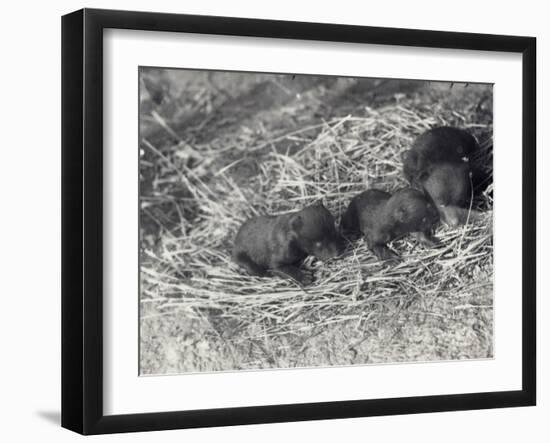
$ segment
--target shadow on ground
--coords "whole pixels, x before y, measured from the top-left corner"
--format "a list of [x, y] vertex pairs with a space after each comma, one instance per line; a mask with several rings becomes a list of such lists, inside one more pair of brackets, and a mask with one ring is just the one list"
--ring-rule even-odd
[[36, 411], [36, 415], [45, 421], [46, 421], [57, 426], [61, 426], [61, 412], [57, 410], [48, 410], [46, 411]]

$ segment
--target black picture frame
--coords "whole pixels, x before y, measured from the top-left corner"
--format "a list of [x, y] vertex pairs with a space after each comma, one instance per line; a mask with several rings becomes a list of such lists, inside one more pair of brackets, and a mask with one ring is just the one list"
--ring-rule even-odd
[[[342, 25], [155, 13], [85, 9], [63, 16], [62, 21], [62, 426], [83, 434], [95, 434], [294, 421], [523, 406], [535, 405], [536, 401], [536, 91], [536, 38]], [[326, 41], [509, 52], [522, 54], [523, 73], [522, 146], [523, 169], [522, 346], [522, 390], [492, 392], [298, 404], [267, 405], [263, 406], [106, 416], [103, 412], [103, 313], [103, 208], [103, 150], [102, 146], [103, 66], [102, 32], [107, 28]]]

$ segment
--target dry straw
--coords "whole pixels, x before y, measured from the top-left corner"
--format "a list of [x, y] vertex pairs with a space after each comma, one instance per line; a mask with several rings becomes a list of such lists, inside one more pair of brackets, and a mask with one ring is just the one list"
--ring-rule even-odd
[[[483, 216], [457, 229], [440, 227], [437, 234], [443, 242], [441, 248], [427, 249], [409, 237], [393, 242], [392, 246], [404, 259], [398, 264], [389, 265], [380, 262], [367, 248], [363, 240], [350, 241], [343, 256], [325, 263], [308, 258], [303, 266], [315, 274], [314, 284], [304, 288], [287, 279], [250, 277], [230, 261], [232, 241], [240, 225], [246, 218], [259, 214], [275, 214], [298, 209], [320, 200], [339, 218], [352, 196], [370, 187], [378, 187], [390, 191], [406, 185], [401, 173], [400, 153], [410, 145], [414, 137], [430, 127], [447, 124], [469, 129], [476, 134], [486, 134], [479, 156], [486, 156], [485, 163], [490, 173], [491, 124], [476, 124], [474, 108], [468, 109], [464, 115], [456, 111], [441, 112], [435, 117], [433, 110], [410, 102], [391, 104], [375, 110], [367, 108], [359, 115], [345, 115], [317, 124], [269, 135], [260, 141], [240, 133], [239, 139], [228, 149], [220, 150], [208, 145], [194, 146], [192, 154], [198, 158], [196, 169], [187, 167], [185, 162], [178, 161], [177, 153], [186, 147], [177, 146], [166, 154], [145, 139], [142, 146], [152, 152], [167, 174], [155, 180], [169, 180], [186, 188], [190, 197], [179, 200], [171, 195], [159, 193], [156, 201], [173, 203], [180, 215], [179, 224], [161, 231], [162, 239], [156, 249], [143, 248], [141, 271], [141, 307], [155, 305], [155, 310], [143, 310], [143, 317], [179, 312], [183, 315], [209, 321], [214, 318], [232, 320], [231, 324], [243, 334], [251, 333], [269, 337], [284, 334], [297, 333], [342, 322], [365, 321], [387, 305], [403, 310], [414, 300], [422, 302], [431, 298], [472, 293], [480, 289], [476, 276], [481, 273], [492, 275], [492, 187], [474, 206], [483, 210]], [[252, 165], [255, 172], [241, 181], [233, 172], [244, 162]], [[188, 217], [190, 201], [193, 205], [193, 218]], [[463, 309], [475, 308], [464, 304]]]

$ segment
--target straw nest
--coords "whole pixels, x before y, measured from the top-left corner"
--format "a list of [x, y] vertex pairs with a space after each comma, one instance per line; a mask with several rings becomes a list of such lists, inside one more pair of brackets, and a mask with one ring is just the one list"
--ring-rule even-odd
[[[406, 185], [401, 170], [400, 155], [422, 131], [438, 125], [451, 125], [468, 129], [479, 138], [483, 150], [476, 156], [490, 177], [492, 164], [492, 119], [479, 111], [479, 103], [468, 98], [460, 109], [442, 99], [434, 104], [417, 95], [394, 100], [377, 108], [362, 107], [340, 116], [336, 108], [330, 118], [282, 129], [258, 131], [237, 125], [230, 135], [191, 145], [173, 130], [172, 141], [161, 146], [142, 137], [142, 175], [155, 165], [153, 183], [141, 200], [142, 220], [148, 218], [156, 228], [153, 234], [142, 231], [140, 286], [142, 366], [143, 373], [198, 370], [236, 369], [482, 357], [492, 356], [492, 184], [473, 205], [484, 214], [479, 220], [453, 230], [442, 225], [437, 232], [443, 247], [428, 249], [408, 237], [391, 243], [404, 260], [391, 266], [377, 260], [362, 239], [350, 240], [343, 256], [324, 263], [309, 257], [302, 266], [314, 273], [314, 283], [306, 288], [281, 278], [260, 278], [247, 275], [231, 261], [232, 240], [244, 219], [261, 214], [276, 214], [299, 209], [321, 199], [338, 220], [353, 195], [373, 186], [390, 191]], [[169, 122], [154, 111], [152, 116], [166, 132], [171, 131]]]

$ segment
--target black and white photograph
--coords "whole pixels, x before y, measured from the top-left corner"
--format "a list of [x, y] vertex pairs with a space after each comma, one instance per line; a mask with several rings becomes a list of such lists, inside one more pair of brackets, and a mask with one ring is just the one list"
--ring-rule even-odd
[[139, 230], [139, 374], [146, 375], [466, 360], [493, 358], [493, 84], [381, 78], [361, 78], [292, 74], [214, 71], [141, 66], [139, 70]]
[[550, 367], [549, 277], [550, 257], [550, 155], [543, 155], [545, 131], [550, 112], [550, 32], [543, 2], [515, 3], [465, 1], [444, 6], [437, 0], [378, 2], [249, 1], [157, 2], [138, 0], [55, 2], [8, 2], [3, 25], [3, 157], [3, 290], [1, 403], [3, 419], [0, 441], [73, 443], [91, 435], [94, 442], [301, 443], [332, 443], [342, 439], [414, 443], [541, 442], [549, 432], [550, 384], [543, 380]]

